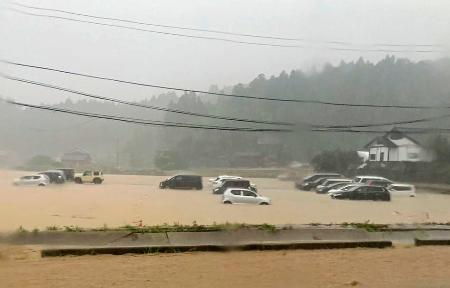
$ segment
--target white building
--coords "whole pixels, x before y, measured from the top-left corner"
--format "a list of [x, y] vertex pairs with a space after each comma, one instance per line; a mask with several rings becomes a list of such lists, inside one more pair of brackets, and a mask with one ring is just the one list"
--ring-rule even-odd
[[382, 136], [377, 137], [367, 144], [365, 147], [369, 152], [369, 161], [388, 162], [407, 161], [412, 162], [427, 161], [431, 161], [433, 157], [430, 152], [420, 145], [417, 141], [395, 128], [389, 132]]

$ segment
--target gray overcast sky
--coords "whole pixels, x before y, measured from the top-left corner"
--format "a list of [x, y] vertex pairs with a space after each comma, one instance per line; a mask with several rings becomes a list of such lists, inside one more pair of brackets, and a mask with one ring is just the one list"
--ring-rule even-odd
[[[385, 57], [387, 53], [333, 51], [322, 49], [325, 45], [311, 49], [264, 47], [174, 37], [21, 15], [10, 11], [0, 10], [0, 57], [40, 65], [52, 66], [82, 72], [165, 85], [201, 89], [208, 89], [211, 84], [222, 86], [249, 82], [259, 74], [278, 75], [282, 70], [307, 69], [328, 62], [352, 61], [362, 57], [373, 62]], [[438, 43], [450, 45], [450, 1], [446, 0], [247, 0], [149, 0], [98, 0], [30, 1], [22, 0], [23, 4], [70, 10], [83, 13], [156, 23], [237, 32], [307, 38], [316, 40], [343, 41], [366, 43], [402, 43], [431, 44]], [[2, 71], [19, 76], [125, 99], [138, 100], [164, 91], [132, 87], [82, 79], [0, 65]], [[65, 100], [69, 95], [0, 79], [0, 94], [31, 103], [52, 103]], [[399, 57], [407, 57], [413, 60], [432, 59], [448, 56], [447, 52], [432, 54], [394, 53]], [[187, 34], [203, 34], [183, 31]], [[0, 1], [5, 7], [8, 2]]]

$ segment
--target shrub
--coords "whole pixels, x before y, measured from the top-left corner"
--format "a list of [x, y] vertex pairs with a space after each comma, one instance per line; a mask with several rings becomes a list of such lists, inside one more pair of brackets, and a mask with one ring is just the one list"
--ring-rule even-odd
[[315, 156], [311, 161], [311, 163], [316, 171], [321, 172], [335, 172], [343, 174], [347, 172], [350, 169], [352, 169], [362, 163], [356, 152], [352, 151], [343, 151], [338, 149], [338, 150], [329, 151], [325, 151]]

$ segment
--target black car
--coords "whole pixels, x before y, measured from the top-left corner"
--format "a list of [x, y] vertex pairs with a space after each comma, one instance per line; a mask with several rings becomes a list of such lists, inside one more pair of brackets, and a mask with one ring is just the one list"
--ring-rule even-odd
[[317, 184], [317, 180], [318, 181], [323, 178], [341, 178], [342, 176], [341, 174], [335, 173], [317, 173], [319, 174], [314, 174], [304, 178], [301, 182], [299, 181], [295, 183], [296, 188], [302, 190], [308, 191], [320, 184]]
[[325, 183], [322, 185], [326, 185], [327, 186], [322, 186], [319, 188], [316, 187], [316, 193], [319, 194], [325, 194], [332, 189], [337, 189], [348, 185], [352, 183], [350, 182], [334, 182], [330, 184]]
[[257, 192], [257, 189], [253, 186], [251, 184], [249, 180], [241, 179], [224, 179], [221, 186], [214, 189], [213, 190], [213, 194], [222, 194], [229, 188], [240, 188], [252, 190], [252, 191]]
[[378, 201], [376, 200], [386, 201], [390, 201], [391, 197], [390, 193], [385, 187], [377, 186], [371, 186], [366, 185], [362, 186], [353, 187], [347, 191], [336, 193], [331, 196], [334, 199], [338, 199], [361, 200], [371, 200]]
[[314, 189], [318, 186], [323, 184], [329, 179], [335, 177], [322, 177], [324, 178], [319, 178], [312, 182], [308, 182], [306, 187], [303, 190], [309, 191]]
[[59, 170], [50, 170], [46, 171], [37, 173], [40, 174], [48, 176], [50, 183], [62, 184], [65, 183], [65, 179], [66, 180], [63, 172]]
[[71, 168], [59, 168], [55, 170], [57, 170], [62, 171], [65, 177], [66, 181], [74, 181], [75, 174], [75, 170]]
[[193, 175], [177, 175], [160, 182], [159, 188], [163, 189], [167, 188], [174, 189], [194, 189], [201, 190], [203, 187], [202, 180], [201, 176]]
[[389, 180], [369, 180], [368, 182], [367, 180], [367, 185], [374, 186], [388, 187], [389, 186], [395, 183]]

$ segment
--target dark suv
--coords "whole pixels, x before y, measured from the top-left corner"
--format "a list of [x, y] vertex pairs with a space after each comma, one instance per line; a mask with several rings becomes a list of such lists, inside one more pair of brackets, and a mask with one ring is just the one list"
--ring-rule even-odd
[[163, 189], [167, 188], [174, 189], [195, 189], [200, 190], [203, 188], [201, 176], [191, 175], [177, 175], [160, 182], [159, 188]]
[[57, 170], [62, 171], [66, 179], [66, 181], [74, 181], [75, 176], [75, 172], [73, 168], [59, 168], [55, 170]]
[[257, 189], [253, 186], [251, 184], [249, 180], [239, 179], [224, 179], [221, 186], [214, 189], [213, 190], [213, 194], [222, 194], [229, 188], [240, 188], [252, 190], [252, 191], [257, 192]]
[[65, 176], [63, 172], [59, 170], [50, 170], [46, 171], [37, 173], [40, 174], [48, 176], [50, 183], [62, 184], [66, 182]]
[[308, 191], [314, 188], [318, 185], [318, 181], [323, 178], [342, 178], [342, 175], [337, 173], [317, 173], [319, 174], [314, 174], [306, 177], [301, 181], [297, 181], [295, 184], [296, 188], [302, 190]]

